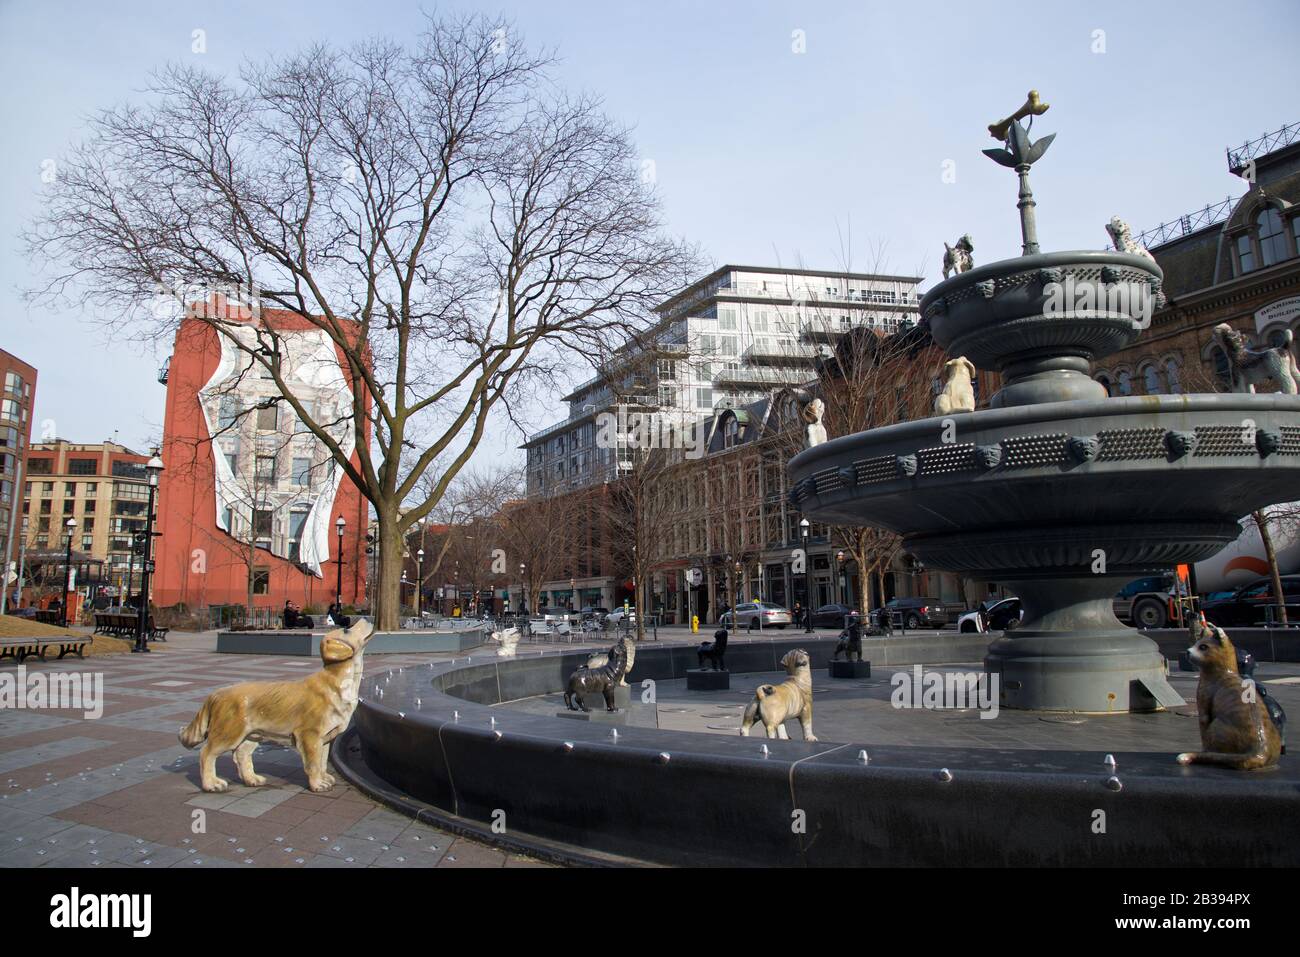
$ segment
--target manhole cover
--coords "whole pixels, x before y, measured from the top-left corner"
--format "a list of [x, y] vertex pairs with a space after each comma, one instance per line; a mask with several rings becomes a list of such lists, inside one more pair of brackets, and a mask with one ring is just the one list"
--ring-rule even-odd
[[1040, 717], [1038, 720], [1049, 723], [1055, 723], [1073, 725], [1080, 725], [1087, 722], [1087, 718], [1057, 717]]

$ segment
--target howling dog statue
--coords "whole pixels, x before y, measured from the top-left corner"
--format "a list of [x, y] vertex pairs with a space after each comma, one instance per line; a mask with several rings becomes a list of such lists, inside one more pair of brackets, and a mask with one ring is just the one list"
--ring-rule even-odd
[[1188, 627], [1194, 642], [1187, 652], [1200, 671], [1197, 693], [1198, 718], [1203, 751], [1179, 753], [1177, 760], [1181, 765], [1206, 764], [1239, 770], [1256, 770], [1276, 765], [1281, 752], [1281, 738], [1263, 697], [1252, 681], [1248, 684], [1239, 676], [1236, 650], [1223, 629], [1202, 620], [1194, 619]]
[[615, 646], [606, 652], [594, 654], [589, 657], [586, 667], [590, 669], [600, 668], [608, 664], [616, 648], [621, 647], [625, 662], [623, 673], [619, 678], [618, 686], [627, 687], [626, 675], [633, 669], [636, 653], [636, 643], [630, 634], [619, 639]]
[[332, 631], [321, 639], [320, 647], [323, 669], [296, 681], [247, 682], [221, 688], [210, 694], [192, 721], [179, 734], [180, 742], [189, 750], [203, 744], [200, 756], [200, 778], [203, 791], [224, 792], [230, 783], [215, 774], [216, 757], [231, 750], [242, 782], [249, 787], [267, 783], [254, 769], [251, 757], [262, 740], [294, 746], [300, 754], [311, 791], [328, 791], [336, 781], [326, 770], [329, 744], [346, 729], [358, 703], [364, 648], [374, 633], [371, 624], [360, 619], [349, 628]]
[[756, 690], [754, 699], [745, 711], [740, 731], [741, 736], [748, 736], [752, 725], [761, 720], [768, 738], [789, 739], [783, 723], [787, 718], [796, 717], [800, 720], [804, 742], [817, 742], [812, 730], [812, 693], [810, 657], [804, 649], [796, 649], [787, 653], [780, 662], [791, 678], [778, 686], [762, 685]]
[[627, 669], [626, 650], [621, 642], [611, 647], [607, 664], [594, 668], [583, 666], [575, 670], [570, 677], [564, 696], [565, 705], [570, 710], [588, 711], [582, 700], [582, 695], [601, 693], [605, 700], [607, 712], [616, 711], [614, 689], [621, 681]]

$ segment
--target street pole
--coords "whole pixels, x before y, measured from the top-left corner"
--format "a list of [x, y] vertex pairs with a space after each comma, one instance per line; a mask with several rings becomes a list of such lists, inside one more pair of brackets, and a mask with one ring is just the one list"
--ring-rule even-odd
[[68, 597], [71, 578], [72, 542], [76, 526], [76, 520], [70, 517], [65, 526], [67, 530], [67, 541], [65, 565], [65, 573], [62, 597], [63, 609], [63, 622], [65, 628], [70, 626], [68, 607], [70, 603]]
[[341, 600], [342, 586], [343, 546], [343, 540], [346, 524], [344, 517], [340, 515], [336, 521], [337, 537], [337, 556], [336, 601], [340, 614], [342, 613], [342, 604]]
[[128, 555], [128, 573], [126, 581], [126, 585], [125, 598], [119, 596], [119, 605], [124, 607], [131, 594], [131, 587], [134, 575], [135, 538], [134, 533], [131, 538], [131, 546]]
[[416, 618], [421, 618], [422, 584], [423, 580], [422, 573], [422, 562], [424, 555], [424, 551], [421, 547], [417, 552], [417, 571], [415, 610]]
[[805, 577], [805, 634], [812, 634], [811, 597], [811, 558], [808, 551], [810, 528], [810, 521], [805, 517], [800, 524], [804, 549]]
[[[0, 615], [6, 613], [9, 583], [8, 575], [13, 552], [15, 530], [19, 525], [19, 511], [18, 504], [21, 499], [23, 484], [24, 455], [15, 456], [17, 464], [16, 477], [11, 498], [12, 505], [4, 555], [3, 570], [3, 582], [0, 582]], [[21, 568], [19, 563], [14, 563], [17, 570], [15, 585], [21, 593]]]
[[142, 577], [140, 606], [137, 615], [136, 642], [132, 649], [133, 653], [149, 653], [147, 629], [150, 579], [152, 559], [152, 541], [154, 533], [155, 501], [160, 475], [164, 468], [163, 463], [156, 451], [146, 466], [149, 484], [149, 494], [147, 508], [144, 553], [142, 557]]

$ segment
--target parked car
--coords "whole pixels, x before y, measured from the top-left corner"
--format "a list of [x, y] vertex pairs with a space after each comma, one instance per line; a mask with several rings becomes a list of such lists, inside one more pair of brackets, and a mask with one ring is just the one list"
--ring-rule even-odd
[[857, 610], [843, 604], [833, 603], [819, 607], [813, 611], [813, 628], [825, 628], [844, 629], [846, 617], [852, 614]]
[[1170, 617], [1170, 602], [1173, 591], [1173, 576], [1165, 575], [1137, 579], [1128, 583], [1113, 599], [1113, 609], [1116, 617], [1141, 629], [1153, 629], [1166, 627]]
[[[1207, 600], [1202, 606], [1206, 619], [1220, 627], [1249, 626], [1265, 623], [1268, 619], [1270, 606], [1276, 607], [1277, 602], [1272, 590], [1272, 581], [1270, 577], [1261, 577], [1240, 588], [1229, 597], [1217, 600]], [[1290, 621], [1300, 617], [1300, 575], [1281, 576], [1284, 600]]]
[[612, 627], [618, 627], [625, 619], [627, 624], [631, 625], [635, 624], [636, 616], [635, 608], [630, 607], [626, 608], [620, 606], [607, 614], [605, 618], [606, 623]]
[[926, 627], [938, 629], [949, 623], [949, 613], [942, 603], [936, 599], [924, 597], [896, 598], [887, 602], [885, 607], [890, 611], [896, 625], [900, 625], [908, 629], [917, 629]]
[[605, 608], [596, 606], [585, 606], [580, 611], [580, 615], [582, 619], [595, 619], [599, 620], [603, 619], [609, 615], [609, 610]]
[[997, 599], [989, 599], [982, 603], [976, 610], [962, 614], [958, 619], [958, 630], [962, 633], [982, 633], [990, 631], [1005, 631], [1017, 628], [1023, 618], [1023, 609], [1021, 601], [1018, 597]]
[[741, 602], [734, 610], [725, 612], [721, 619], [722, 626], [731, 630], [755, 627], [784, 629], [792, 623], [791, 611], [781, 606], [766, 602]]

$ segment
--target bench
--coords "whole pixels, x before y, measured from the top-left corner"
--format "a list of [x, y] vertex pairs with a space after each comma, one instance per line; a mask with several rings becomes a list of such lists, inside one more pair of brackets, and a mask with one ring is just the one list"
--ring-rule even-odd
[[[123, 638], [134, 638], [138, 627], [138, 615], [134, 613], [96, 613], [94, 633]], [[166, 641], [169, 629], [156, 627], [153, 615], [149, 615], [146, 625], [147, 640]]]
[[10, 638], [0, 639], [0, 659], [13, 658], [20, 664], [29, 656], [35, 655], [42, 661], [46, 661], [47, 649], [57, 645], [59, 650], [58, 659], [62, 659], [67, 655], [74, 652], [83, 660], [85, 647], [92, 642], [92, 638], [59, 636], [52, 638]]

